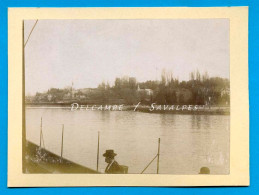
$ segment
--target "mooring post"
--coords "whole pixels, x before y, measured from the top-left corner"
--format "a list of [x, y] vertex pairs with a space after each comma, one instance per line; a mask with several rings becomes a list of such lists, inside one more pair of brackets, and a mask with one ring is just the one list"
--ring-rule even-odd
[[159, 164], [160, 150], [160, 137], [158, 140], [158, 148], [157, 161], [157, 174], [159, 174]]
[[61, 149], [61, 158], [63, 158], [63, 142], [64, 128], [64, 124], [62, 124], [62, 136]]
[[97, 152], [97, 170], [98, 172], [99, 162], [99, 141], [100, 137], [100, 133], [98, 130], [98, 139]]

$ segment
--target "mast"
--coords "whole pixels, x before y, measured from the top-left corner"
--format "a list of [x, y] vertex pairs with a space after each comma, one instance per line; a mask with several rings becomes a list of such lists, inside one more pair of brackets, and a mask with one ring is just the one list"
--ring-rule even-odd
[[38, 19], [37, 19], [25, 43], [24, 36], [24, 21], [23, 19], [22, 28], [22, 172], [25, 173], [26, 171], [26, 158], [25, 160], [26, 152], [26, 134], [25, 121], [26, 123], [25, 116], [25, 48], [34, 29], [38, 21]]
[[25, 158], [26, 152], [26, 137], [25, 120], [25, 54], [24, 47], [25, 49], [24, 40], [24, 22], [23, 20], [22, 29], [22, 172], [25, 173], [26, 169], [26, 162]]

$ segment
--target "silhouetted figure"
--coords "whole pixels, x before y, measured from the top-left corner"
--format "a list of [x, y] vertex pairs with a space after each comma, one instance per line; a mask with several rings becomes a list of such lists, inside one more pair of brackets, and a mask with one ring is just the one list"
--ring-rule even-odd
[[119, 162], [116, 162], [114, 158], [117, 154], [112, 150], [106, 150], [106, 151], [103, 155], [105, 158], [105, 162], [108, 163], [108, 164], [105, 170], [105, 173], [112, 174], [118, 174], [123, 173], [123, 169], [121, 167], [118, 163]]
[[199, 174], [210, 174], [210, 169], [207, 167], [202, 167], [200, 170]]

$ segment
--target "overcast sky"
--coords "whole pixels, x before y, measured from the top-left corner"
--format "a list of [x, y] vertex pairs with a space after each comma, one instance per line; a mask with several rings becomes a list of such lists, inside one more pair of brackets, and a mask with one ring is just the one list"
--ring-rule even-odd
[[[97, 87], [103, 81], [108, 81], [112, 86], [115, 78], [125, 75], [136, 77], [138, 82], [160, 79], [161, 69], [166, 69], [172, 71], [174, 76], [182, 80], [189, 80], [189, 72], [199, 69], [201, 73], [207, 71], [210, 76], [217, 76], [229, 78], [229, 19], [179, 19], [177, 20], [39, 20], [25, 48], [25, 69], [26, 95], [32, 95], [37, 92], [42, 92], [52, 87], [61, 88], [68, 86], [73, 82], [75, 88]], [[25, 20], [25, 41], [36, 20]]]

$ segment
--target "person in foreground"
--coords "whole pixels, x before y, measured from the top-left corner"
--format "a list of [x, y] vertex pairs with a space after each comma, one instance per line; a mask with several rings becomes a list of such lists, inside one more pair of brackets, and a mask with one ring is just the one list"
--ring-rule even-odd
[[105, 162], [108, 163], [108, 164], [105, 170], [105, 173], [112, 174], [118, 174], [123, 173], [123, 171], [121, 167], [118, 163], [114, 158], [117, 154], [112, 150], [106, 150], [106, 151], [103, 155], [105, 158]]

